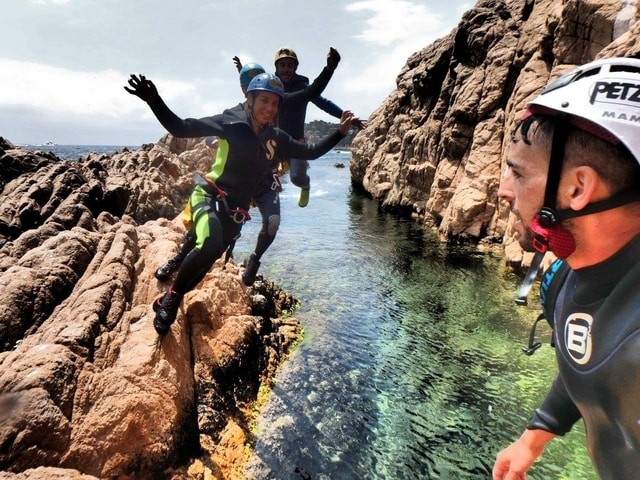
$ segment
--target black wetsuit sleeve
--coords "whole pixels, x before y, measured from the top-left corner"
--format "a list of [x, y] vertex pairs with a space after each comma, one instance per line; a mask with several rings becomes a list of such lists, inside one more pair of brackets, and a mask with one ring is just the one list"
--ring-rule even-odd
[[338, 106], [330, 100], [319, 95], [311, 99], [312, 103], [325, 112], [334, 117], [339, 118], [342, 116], [343, 110]]
[[561, 378], [557, 376], [553, 383], [551, 388], [541, 405], [536, 409], [534, 414], [527, 426], [528, 429], [541, 429], [557, 435], [563, 435], [570, 431], [572, 427], [582, 416], [568, 394]]
[[285, 102], [308, 102], [318, 97], [324, 90], [332, 77], [333, 73], [332, 71], [325, 67], [316, 79], [311, 84], [300, 90], [292, 92], [285, 92]]
[[176, 137], [181, 138], [191, 138], [211, 136], [218, 136], [225, 137], [222, 125], [222, 115], [219, 115], [197, 119], [192, 118], [182, 119], [172, 112], [162, 99], [159, 96], [158, 100], [148, 104], [158, 120], [167, 131]]
[[284, 157], [295, 158], [305, 160], [312, 160], [320, 157], [331, 150], [344, 136], [337, 129], [333, 134], [329, 135], [316, 144], [299, 142], [295, 140], [287, 134], [284, 134], [290, 139], [282, 153]]

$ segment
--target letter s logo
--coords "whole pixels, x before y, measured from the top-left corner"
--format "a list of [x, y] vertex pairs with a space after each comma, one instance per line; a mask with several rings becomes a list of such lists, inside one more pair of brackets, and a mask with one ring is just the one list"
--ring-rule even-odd
[[272, 160], [275, 158], [275, 154], [277, 146], [277, 142], [273, 139], [269, 139], [266, 143], [265, 147], [268, 160]]

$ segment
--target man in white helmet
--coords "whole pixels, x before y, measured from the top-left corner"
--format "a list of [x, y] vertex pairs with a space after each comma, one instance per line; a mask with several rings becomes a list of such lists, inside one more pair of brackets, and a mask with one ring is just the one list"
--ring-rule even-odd
[[[559, 372], [546, 397], [536, 410], [521, 437], [497, 455], [493, 471], [493, 480], [526, 479], [526, 473], [554, 437], [567, 433], [580, 418], [585, 426], [589, 454], [601, 480], [634, 480], [640, 478], [640, 287], [640, 95], [640, 59], [612, 58], [589, 63], [560, 77], [532, 102], [512, 135], [506, 170], [498, 192], [500, 198], [510, 203], [521, 245], [527, 250], [552, 251], [559, 259], [543, 282], [543, 308], [552, 327]], [[562, 268], [567, 274], [553, 275]]]

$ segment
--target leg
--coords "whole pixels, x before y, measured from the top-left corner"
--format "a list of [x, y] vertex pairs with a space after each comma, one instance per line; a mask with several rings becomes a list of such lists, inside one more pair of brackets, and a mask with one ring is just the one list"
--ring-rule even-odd
[[294, 159], [289, 159], [290, 172], [290, 179], [293, 184], [301, 188], [301, 191], [298, 203], [301, 208], [307, 206], [309, 200], [310, 184], [310, 178], [307, 173], [308, 165], [307, 160]]
[[166, 281], [180, 266], [188, 254], [195, 246], [195, 233], [193, 225], [186, 233], [179, 251], [176, 255], [168, 260], [156, 270], [155, 275], [156, 278], [161, 281]]
[[262, 256], [273, 242], [280, 224], [280, 212], [279, 191], [269, 187], [260, 192], [255, 199], [257, 203], [261, 214], [262, 222], [262, 227], [259, 233], [254, 252], [250, 256], [245, 263], [245, 270], [242, 275], [243, 283], [248, 286], [252, 285], [260, 265], [260, 260]]
[[234, 223], [232, 219], [223, 213], [221, 218], [206, 202], [200, 202], [201, 206], [193, 211], [193, 230], [195, 237], [195, 245], [181, 264], [173, 284], [163, 296], [154, 303], [156, 314], [154, 321], [154, 326], [159, 335], [165, 335], [169, 330], [171, 325], [175, 320], [183, 295], [193, 289], [204, 277], [214, 263], [223, 253], [234, 237], [240, 231], [240, 225]]

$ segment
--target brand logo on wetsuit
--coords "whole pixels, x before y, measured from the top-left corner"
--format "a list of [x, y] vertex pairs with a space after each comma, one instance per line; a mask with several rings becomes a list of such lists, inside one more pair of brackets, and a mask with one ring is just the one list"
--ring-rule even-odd
[[273, 139], [268, 139], [265, 146], [267, 158], [270, 161], [274, 159], [276, 151], [277, 145], [276, 141]]
[[583, 313], [577, 313], [569, 316], [566, 321], [564, 335], [565, 344], [568, 352], [571, 357], [576, 363], [581, 365], [585, 364], [590, 360], [592, 349], [591, 326], [593, 322], [593, 316]]

